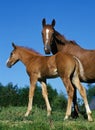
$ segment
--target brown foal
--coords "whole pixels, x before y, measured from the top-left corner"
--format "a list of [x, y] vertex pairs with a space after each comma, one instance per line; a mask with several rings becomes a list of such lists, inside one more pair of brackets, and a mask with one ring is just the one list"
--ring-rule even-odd
[[47, 115], [50, 115], [51, 113], [51, 107], [49, 102], [48, 97], [47, 87], [45, 82], [46, 78], [52, 78], [60, 76], [66, 88], [66, 89], [68, 96], [68, 101], [66, 113], [64, 120], [68, 119], [71, 114], [71, 109], [73, 97], [74, 91], [74, 87], [73, 89], [72, 83], [76, 86], [84, 100], [86, 110], [88, 117], [88, 121], [92, 121], [93, 120], [91, 116], [91, 111], [89, 107], [86, 95], [86, 92], [84, 88], [80, 83], [79, 78], [79, 62], [78, 62], [76, 57], [72, 57], [74, 56], [68, 54], [64, 54], [60, 52], [52, 56], [43, 56], [31, 49], [26, 48], [24, 47], [18, 46], [13, 43], [12, 45], [14, 49], [13, 50], [7, 62], [7, 65], [9, 68], [13, 66], [17, 61], [21, 61], [26, 67], [26, 70], [30, 78], [30, 83], [29, 98], [28, 107], [25, 116], [28, 116], [30, 112], [32, 109], [32, 105], [35, 88], [36, 83], [38, 80], [41, 84], [42, 88], [42, 93], [46, 103], [47, 109]]

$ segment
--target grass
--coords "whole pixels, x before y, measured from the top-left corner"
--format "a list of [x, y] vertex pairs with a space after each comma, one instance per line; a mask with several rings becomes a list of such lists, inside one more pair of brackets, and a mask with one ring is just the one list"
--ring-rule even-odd
[[[76, 120], [72, 119], [74, 120], [63, 121], [64, 116], [64, 112], [62, 111], [54, 111], [52, 112], [52, 116], [48, 117], [46, 115], [46, 110], [43, 110], [36, 107], [33, 107], [33, 112], [26, 118], [25, 119], [24, 115], [26, 111], [26, 107], [9, 107], [5, 108], [2, 108], [0, 111], [0, 130], [95, 130], [95, 122], [93, 121], [94, 122], [89, 122], [86, 120], [81, 116], [77, 119]], [[93, 117], [95, 120], [95, 111], [93, 111]]]

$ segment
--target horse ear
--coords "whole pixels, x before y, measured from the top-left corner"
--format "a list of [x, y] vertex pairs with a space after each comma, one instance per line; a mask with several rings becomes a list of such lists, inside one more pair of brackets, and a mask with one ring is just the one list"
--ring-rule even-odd
[[56, 22], [55, 23], [55, 19], [53, 19], [52, 22], [52, 27], [54, 27]]
[[15, 46], [14, 42], [12, 42], [12, 45], [15, 50], [16, 48], [16, 44]]
[[45, 18], [43, 18], [42, 22], [43, 28], [46, 24], [46, 22]]

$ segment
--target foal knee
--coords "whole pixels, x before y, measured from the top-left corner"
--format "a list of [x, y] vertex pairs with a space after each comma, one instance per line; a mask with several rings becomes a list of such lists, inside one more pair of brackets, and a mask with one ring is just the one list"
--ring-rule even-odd
[[73, 98], [74, 92], [74, 88], [73, 87], [69, 87], [67, 91], [68, 95], [72, 100]]

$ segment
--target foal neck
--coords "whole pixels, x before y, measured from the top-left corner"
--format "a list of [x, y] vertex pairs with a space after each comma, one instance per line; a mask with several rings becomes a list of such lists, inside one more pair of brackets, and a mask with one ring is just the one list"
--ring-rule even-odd
[[41, 56], [42, 55], [32, 49], [23, 47], [20, 47], [19, 50], [19, 56], [21, 61], [26, 65], [30, 62], [31, 59], [31, 62], [33, 58], [34, 60], [37, 56]]

